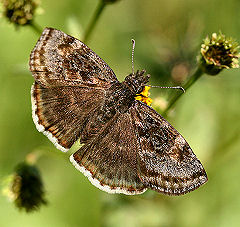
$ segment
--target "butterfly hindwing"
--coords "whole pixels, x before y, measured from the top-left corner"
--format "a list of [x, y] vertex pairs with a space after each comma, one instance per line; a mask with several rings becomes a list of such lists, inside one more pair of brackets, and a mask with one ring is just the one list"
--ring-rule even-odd
[[138, 152], [139, 168], [139, 172], [140, 178], [145, 186], [159, 192], [171, 195], [177, 195], [184, 194], [197, 188], [207, 181], [207, 176], [203, 167], [184, 138], [161, 116], [153, 109], [140, 101], [136, 101], [134, 107], [130, 109], [134, 120], [136, 132], [138, 136], [138, 141], [140, 145], [140, 151]]
[[123, 114], [116, 114], [106, 125], [103, 131], [96, 136], [93, 140], [86, 144], [78, 151], [71, 156], [71, 160], [75, 167], [88, 177], [92, 184], [101, 189], [110, 193], [137, 194], [143, 193], [146, 189], [146, 188], [141, 181], [138, 175], [137, 164], [137, 152], [139, 149], [136, 136], [134, 133], [134, 128], [130, 113], [127, 112]]
[[92, 137], [90, 132], [85, 136], [84, 132], [87, 125], [90, 124], [89, 119], [97, 109], [98, 111], [104, 99], [104, 91], [100, 89], [75, 87], [56, 87], [46, 88], [36, 83], [32, 87], [32, 113], [34, 122], [40, 132], [42, 132], [54, 143], [56, 147], [63, 151], [67, 151], [80, 136], [83, 138], [88, 138]]

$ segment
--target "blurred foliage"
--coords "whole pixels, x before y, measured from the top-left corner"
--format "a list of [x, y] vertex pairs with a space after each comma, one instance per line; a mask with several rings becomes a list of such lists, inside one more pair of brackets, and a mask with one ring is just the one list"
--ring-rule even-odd
[[[60, 227], [71, 226], [137, 227], [174, 226], [238, 226], [240, 222], [239, 212], [240, 208], [239, 186], [240, 158], [239, 152], [240, 142], [240, 123], [239, 119], [240, 81], [239, 70], [235, 69], [221, 72], [218, 77], [202, 77], [179, 100], [174, 111], [170, 114], [168, 120], [183, 134], [206, 169], [209, 179], [208, 183], [191, 193], [178, 197], [170, 197], [150, 191], [138, 196], [111, 195], [97, 189], [69, 163], [68, 155], [56, 155], [56, 149], [48, 139], [36, 130], [31, 118], [30, 89], [33, 79], [28, 69], [29, 54], [39, 37], [29, 25], [16, 30], [3, 16], [0, 21], [0, 40], [1, 44], [0, 57], [0, 178], [10, 174], [14, 166], [25, 159], [26, 155], [34, 149], [46, 150], [47, 154], [38, 161], [38, 166], [41, 171], [46, 190], [46, 195], [49, 205], [30, 215], [19, 211], [1, 195], [0, 198], [1, 226], [30, 226], [56, 226]], [[239, 17], [240, 0], [214, 0], [210, 1], [202, 0], [165, 1], [161, 0], [144, 1], [140, 0], [122, 0], [106, 7], [87, 44], [110, 65], [120, 80], [131, 72], [131, 38], [136, 39], [135, 60], [135, 69], [145, 69], [152, 76], [150, 83], [154, 85], [163, 85], [181, 84], [196, 67], [196, 57], [199, 52], [202, 39], [220, 30], [225, 34], [240, 40]], [[53, 27], [70, 34], [82, 36], [99, 2], [93, 0], [58, 1], [42, 1], [43, 14], [36, 16], [34, 20], [43, 27]], [[177, 90], [151, 89], [151, 99], [156, 100], [164, 100]]]

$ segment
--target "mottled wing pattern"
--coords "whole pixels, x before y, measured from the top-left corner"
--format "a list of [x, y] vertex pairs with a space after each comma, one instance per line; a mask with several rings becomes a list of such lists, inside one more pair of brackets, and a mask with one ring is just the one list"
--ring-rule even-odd
[[72, 155], [70, 159], [74, 166], [86, 176], [87, 176], [91, 183], [102, 190], [111, 193], [121, 193], [130, 195], [143, 193], [146, 189], [146, 188], [141, 181], [138, 175], [137, 160], [137, 154], [139, 150], [139, 145], [137, 142], [137, 136], [135, 133], [134, 126], [129, 112], [125, 112], [124, 114], [116, 114], [106, 125], [105, 129], [100, 133], [91, 141], [83, 146], [82, 148]]
[[30, 69], [36, 81], [32, 87], [32, 111], [33, 119], [38, 130], [46, 135], [55, 145], [59, 149], [66, 152], [80, 136], [85, 143], [95, 132], [92, 133], [87, 130], [96, 117], [96, 113], [103, 104], [105, 97], [105, 91], [114, 83], [118, 83], [117, 79], [114, 73], [108, 65], [82, 42], [62, 32], [52, 28], [45, 28], [35, 47], [31, 53], [30, 60]]
[[53, 142], [56, 147], [64, 152], [68, 150], [79, 137], [82, 139], [87, 138], [91, 139], [91, 134], [90, 132], [85, 136], [86, 127], [93, 122], [91, 120], [94, 115], [94, 113], [98, 111], [104, 101], [104, 90], [100, 89], [81, 87], [55, 87], [47, 88], [40, 86], [36, 81], [32, 88], [32, 111], [33, 119], [38, 131], [42, 132]]
[[30, 60], [30, 69], [37, 83], [45, 87], [62, 86], [86, 86], [109, 87], [110, 83], [117, 81], [117, 78], [112, 70], [102, 59], [83, 43], [75, 38], [53, 28], [45, 28], [35, 47], [31, 53]]
[[184, 194], [197, 188], [207, 181], [207, 176], [202, 165], [195, 155], [187, 142], [166, 120], [150, 107], [140, 101], [136, 101], [134, 106], [130, 110], [134, 121], [136, 133], [138, 136], [138, 141], [140, 145], [140, 151], [138, 152], [139, 170], [139, 175], [142, 182], [145, 186], [159, 192], [171, 195], [177, 195]]

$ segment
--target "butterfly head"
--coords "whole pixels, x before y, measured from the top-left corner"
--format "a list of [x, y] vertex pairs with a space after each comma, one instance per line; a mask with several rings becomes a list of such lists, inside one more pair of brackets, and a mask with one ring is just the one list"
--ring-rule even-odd
[[144, 75], [146, 71], [144, 70], [140, 71], [135, 72], [137, 73], [132, 74], [132, 73], [127, 76], [124, 81], [125, 84], [136, 94], [140, 94], [143, 90], [146, 84], [148, 83], [150, 76], [149, 74], [145, 75]]

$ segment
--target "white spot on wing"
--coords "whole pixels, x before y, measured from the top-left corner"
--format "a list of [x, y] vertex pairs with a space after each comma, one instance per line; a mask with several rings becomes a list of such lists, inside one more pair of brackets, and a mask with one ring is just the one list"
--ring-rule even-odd
[[176, 143], [180, 145], [180, 146], [184, 146], [186, 142], [184, 138], [180, 135], [176, 137], [175, 142]]
[[169, 128], [170, 125], [169, 124], [167, 121], [162, 121], [162, 123], [161, 127]]

